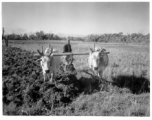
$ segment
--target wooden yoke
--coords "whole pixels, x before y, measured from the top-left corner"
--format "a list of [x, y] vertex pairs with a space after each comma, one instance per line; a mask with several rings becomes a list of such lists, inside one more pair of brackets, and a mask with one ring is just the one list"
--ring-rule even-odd
[[[83, 53], [74, 53], [68, 52], [66, 53], [52, 53], [53, 56], [61, 56], [74, 55], [89, 55], [89, 52]], [[38, 54], [34, 54], [34, 56], [41, 56]]]
[[[51, 55], [54, 56], [62, 56], [75, 55], [89, 55], [89, 52], [79, 53], [73, 53], [69, 52], [65, 53], [53, 53], [53, 49], [49, 43], [49, 48], [51, 48]], [[109, 54], [111, 52], [106, 52], [106, 50], [104, 49], [101, 51], [105, 54]], [[40, 56], [40, 54], [34, 54], [34, 56]], [[94, 43], [94, 50], [95, 48], [95, 41]], [[43, 46], [42, 48], [42, 54], [43, 52]], [[38, 51], [38, 53], [39, 53], [39, 52]]]
[[89, 52], [83, 53], [72, 53], [69, 52], [65, 53], [52, 53], [54, 57], [55, 56], [61, 56], [74, 55], [89, 55]]

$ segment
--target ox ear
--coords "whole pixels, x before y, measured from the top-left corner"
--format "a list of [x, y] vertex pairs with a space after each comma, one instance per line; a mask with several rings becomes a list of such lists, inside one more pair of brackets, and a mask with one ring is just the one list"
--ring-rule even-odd
[[107, 50], [103, 48], [104, 49], [101, 49], [99, 53], [100, 54], [100, 58], [101, 57], [105, 54], [107, 53], [105, 51]]
[[41, 57], [40, 59], [37, 59], [36, 62], [38, 62], [42, 61]]
[[51, 45], [49, 43], [49, 48], [51, 48]]
[[104, 52], [107, 50], [103, 48], [101, 51]]
[[90, 52], [92, 55], [93, 51], [92, 48], [90, 48]]

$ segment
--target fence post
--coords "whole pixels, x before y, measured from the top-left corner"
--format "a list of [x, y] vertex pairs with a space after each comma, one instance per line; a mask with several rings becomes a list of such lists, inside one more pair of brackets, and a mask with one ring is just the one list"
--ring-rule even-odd
[[95, 50], [95, 40], [94, 42], [94, 52]]
[[4, 39], [5, 41], [5, 45], [8, 46], [8, 40], [7, 36], [4, 35], [5, 31], [3, 26], [2, 40]]

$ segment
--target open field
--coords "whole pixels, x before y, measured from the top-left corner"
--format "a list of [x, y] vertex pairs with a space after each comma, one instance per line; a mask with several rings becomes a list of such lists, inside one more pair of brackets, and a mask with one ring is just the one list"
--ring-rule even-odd
[[[145, 46], [134, 44], [135, 45], [127, 44], [100, 43], [96, 43], [96, 46], [104, 48], [110, 52], [109, 57], [109, 64], [105, 71], [104, 70], [103, 78], [109, 81], [114, 83], [103, 87], [100, 86], [100, 89], [95, 92], [88, 94], [80, 94], [71, 101], [68, 105], [64, 106], [57, 107], [46, 112], [45, 115], [90, 115], [113, 116], [150, 116], [150, 90], [149, 86], [150, 82], [150, 57], [149, 46]], [[63, 46], [65, 42], [63, 41], [19, 41], [15, 40], [13, 41], [9, 41], [9, 45], [13, 47], [17, 47], [27, 51], [35, 52], [43, 46], [44, 50], [48, 45], [49, 43], [56, 49], [60, 52], [62, 52]], [[71, 43], [73, 52], [89, 52], [89, 48], [93, 48], [93, 43], [72, 41]], [[87, 58], [89, 57], [85, 55], [86, 56], [74, 56], [75, 60], [74, 65], [77, 70], [84, 70], [88, 69]], [[93, 78], [83, 73], [80, 73], [80, 77], [82, 77], [86, 80], [90, 80], [93, 81]]]

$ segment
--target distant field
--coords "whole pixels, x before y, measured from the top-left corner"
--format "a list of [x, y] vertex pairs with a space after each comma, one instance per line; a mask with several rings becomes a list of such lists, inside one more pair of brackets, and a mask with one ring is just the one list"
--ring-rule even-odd
[[[101, 90], [97, 92], [87, 95], [80, 94], [72, 103], [65, 107], [57, 108], [48, 112], [47, 115], [91, 115], [114, 116], [150, 116], [150, 92], [149, 88], [150, 76], [150, 55], [149, 46], [135, 44], [103, 43], [96, 43], [96, 46], [103, 48], [110, 52], [109, 57], [109, 64], [105, 71], [102, 77], [108, 81], [114, 82], [116, 83], [107, 87], [108, 90]], [[43, 46], [44, 50], [50, 44], [56, 49], [60, 52], [64, 51], [63, 50], [63, 46], [65, 43], [65, 41], [47, 41], [49, 40], [41, 41], [19, 41], [15, 40], [13, 41], [9, 41], [9, 46], [21, 48], [24, 50], [35, 52]], [[91, 42], [71, 41], [73, 52], [86, 52], [95, 45]], [[74, 56], [75, 59], [74, 64], [75, 68], [78, 70], [88, 69], [87, 58], [89, 57], [85, 55], [78, 56]], [[89, 79], [84, 78], [88, 81]]]

